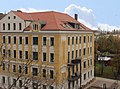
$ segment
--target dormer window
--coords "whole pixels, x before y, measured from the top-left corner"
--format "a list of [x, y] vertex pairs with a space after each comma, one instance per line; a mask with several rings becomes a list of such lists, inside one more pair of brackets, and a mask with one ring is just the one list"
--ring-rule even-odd
[[33, 28], [34, 30], [38, 30], [38, 25], [37, 24], [33, 24]]

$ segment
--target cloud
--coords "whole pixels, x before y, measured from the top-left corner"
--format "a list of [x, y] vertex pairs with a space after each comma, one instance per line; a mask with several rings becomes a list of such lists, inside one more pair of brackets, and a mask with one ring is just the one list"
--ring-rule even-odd
[[99, 23], [98, 26], [99, 29], [105, 31], [111, 31], [116, 30], [120, 30], [120, 27], [116, 26], [114, 26], [102, 23]]
[[67, 8], [66, 7], [64, 12], [72, 16], [74, 16], [74, 14], [78, 14], [80, 23], [82, 20], [83, 24], [84, 24], [84, 23], [89, 26], [92, 27], [96, 26], [96, 18], [94, 14], [92, 9], [89, 9], [85, 7], [78, 6], [74, 4], [69, 5]]
[[46, 10], [48, 9], [44, 10], [31, 8], [25, 9], [27, 8], [20, 8], [16, 10], [20, 10], [24, 12], [42, 12], [49, 11], [51, 10]]

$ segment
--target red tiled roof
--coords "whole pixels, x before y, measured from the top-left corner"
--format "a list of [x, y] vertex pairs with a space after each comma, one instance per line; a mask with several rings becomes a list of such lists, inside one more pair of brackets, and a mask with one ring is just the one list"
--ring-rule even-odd
[[[46, 25], [40, 30], [65, 30], [65, 31], [69, 30], [73, 31], [71, 30], [77, 30], [79, 29], [75, 29], [71, 27], [67, 27], [61, 26], [64, 25], [65, 22], [70, 22], [80, 24], [80, 26], [87, 30], [92, 30], [88, 28], [87, 27], [76, 20], [70, 16], [64, 13], [57, 12], [53, 11], [43, 12], [37, 12], [31, 13], [21, 12], [13, 11], [13, 13], [14, 13], [22, 19], [25, 20], [30, 20], [35, 21], [39, 20], [42, 21], [46, 21]], [[27, 28], [26, 28], [27, 30], [29, 29]]]

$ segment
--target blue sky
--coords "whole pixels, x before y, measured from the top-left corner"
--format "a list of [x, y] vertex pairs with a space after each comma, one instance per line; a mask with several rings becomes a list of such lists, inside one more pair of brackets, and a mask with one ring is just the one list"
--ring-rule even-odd
[[83, 23], [87, 25], [90, 24], [92, 28], [93, 27], [97, 26], [106, 27], [110, 29], [112, 28], [112, 29], [116, 28], [117, 30], [120, 26], [120, 10], [119, 3], [120, 5], [120, 0], [2, 0], [0, 3], [0, 8], [1, 12], [7, 12], [11, 10], [24, 9], [26, 10], [24, 11], [29, 11], [30, 9], [31, 8], [39, 11], [40, 10], [55, 10], [61, 12], [65, 12], [71, 15], [78, 13], [80, 17], [79, 18]]

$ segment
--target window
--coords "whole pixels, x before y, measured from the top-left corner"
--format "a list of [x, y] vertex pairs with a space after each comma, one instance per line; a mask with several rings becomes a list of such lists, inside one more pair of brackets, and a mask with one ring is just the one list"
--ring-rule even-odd
[[14, 35], [14, 44], [16, 44], [16, 37]]
[[90, 54], [92, 54], [92, 47], [90, 47]]
[[72, 37], [72, 44], [74, 44], [74, 37]]
[[50, 86], [49, 89], [54, 89], [54, 87], [52, 86]]
[[13, 86], [16, 86], [16, 79], [13, 79]]
[[25, 37], [25, 44], [28, 44], [28, 37]]
[[38, 30], [38, 24], [34, 24], [33, 27], [34, 30]]
[[32, 70], [33, 76], [37, 76], [38, 74], [38, 68], [32, 68]]
[[3, 23], [3, 30], [5, 30], [5, 23]]
[[12, 51], [8, 50], [8, 57], [11, 57], [11, 52]]
[[90, 59], [90, 65], [92, 65], [92, 59]]
[[5, 82], [5, 77], [3, 75], [2, 80], [3, 85]]
[[86, 61], [84, 61], [84, 68], [86, 68]]
[[33, 52], [33, 60], [38, 60], [38, 52]]
[[33, 37], [33, 45], [38, 45], [38, 37]]
[[86, 49], [84, 47], [83, 54], [84, 55], [86, 55]]
[[10, 23], [8, 23], [8, 30], [10, 30]]
[[79, 42], [81, 45], [81, 35], [79, 38]]
[[50, 46], [54, 46], [54, 37], [50, 37]]
[[86, 80], [86, 72], [84, 75], [84, 80]]
[[23, 24], [19, 23], [19, 30], [22, 30], [22, 25]]
[[90, 75], [88, 71], [88, 78], [90, 77], [89, 74]]
[[76, 37], [76, 44], [78, 44], [78, 37]]
[[28, 74], [28, 68], [25, 64], [25, 74]]
[[5, 49], [3, 49], [3, 54], [4, 58], [5, 56], [6, 52], [5, 54]]
[[13, 50], [13, 57], [16, 58], [16, 50]]
[[72, 60], [74, 57], [74, 51], [72, 51]]
[[54, 71], [52, 70], [50, 70], [50, 79], [53, 79], [54, 77]]
[[12, 43], [11, 42], [11, 38], [12, 37], [8, 36], [8, 44]]
[[19, 37], [19, 44], [22, 44], [22, 37]]
[[78, 56], [78, 50], [76, 50], [76, 59]]
[[43, 77], [46, 78], [46, 69], [41, 70], [43, 71]]
[[3, 36], [3, 43], [5, 43], [5, 36]]
[[13, 65], [13, 72], [16, 72], [16, 65]]
[[90, 40], [89, 39], [89, 35], [88, 38], [88, 44]]
[[47, 89], [46, 86], [47, 85], [43, 85], [43, 89]]
[[18, 68], [20, 69], [18, 69], [19, 73], [22, 73], [22, 66], [20, 64]]
[[92, 75], [92, 69], [91, 71], [91, 77]]
[[84, 36], [84, 43], [86, 43], [86, 36]]
[[81, 56], [81, 49], [79, 49], [79, 56]]
[[19, 80], [19, 86], [21, 89], [22, 85], [22, 80]]
[[54, 62], [54, 53], [50, 53], [50, 62]]
[[14, 19], [16, 19], [16, 16], [14, 16]]
[[5, 63], [2, 63], [2, 70], [5, 70]]
[[16, 23], [13, 23], [13, 29], [16, 30]]
[[19, 58], [22, 59], [22, 51], [19, 51]]
[[70, 45], [70, 37], [68, 37], [68, 45]]
[[89, 59], [88, 61], [88, 67], [89, 65]]
[[44, 51], [43, 56], [43, 61], [46, 61], [46, 53]]
[[70, 63], [70, 52], [68, 52], [68, 63]]
[[10, 19], [10, 16], [7, 18]]
[[28, 51], [25, 51], [25, 59], [28, 59]]
[[90, 42], [92, 42], [92, 36], [90, 36]]
[[43, 37], [43, 46], [46, 46], [46, 37]]

